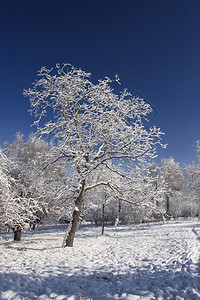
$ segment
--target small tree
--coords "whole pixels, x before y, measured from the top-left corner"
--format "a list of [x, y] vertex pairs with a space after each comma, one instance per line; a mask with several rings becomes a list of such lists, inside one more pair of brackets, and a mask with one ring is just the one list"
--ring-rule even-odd
[[[24, 95], [29, 97], [32, 109], [31, 113], [35, 114], [37, 119], [34, 123], [37, 127], [37, 134], [42, 135], [46, 135], [54, 138], [58, 155], [56, 159], [64, 158], [71, 163], [74, 179], [78, 183], [73, 195], [75, 207], [72, 216], [72, 220], [66, 235], [65, 246], [73, 246], [74, 237], [78, 222], [85, 192], [89, 189], [101, 185], [109, 185], [109, 179], [106, 183], [100, 181], [92, 185], [88, 185], [88, 179], [101, 165], [110, 162], [110, 167], [114, 173], [118, 164], [123, 165], [123, 171], [120, 176], [126, 177], [135, 169], [135, 173], [150, 159], [156, 157], [156, 147], [160, 142], [162, 133], [159, 128], [153, 127], [147, 130], [143, 123], [143, 119], [152, 112], [150, 105], [146, 103], [141, 99], [133, 97], [127, 90], [122, 91], [119, 95], [115, 94], [111, 86], [113, 81], [107, 77], [103, 80], [100, 80], [95, 84], [90, 80], [91, 74], [87, 73], [68, 64], [61, 66], [58, 64], [55, 69], [49, 69], [42, 67], [38, 73], [39, 79], [35, 81], [32, 88], [24, 91]], [[41, 120], [47, 115], [46, 124]], [[119, 82], [117, 75], [114, 81]], [[53, 119], [49, 118], [53, 113]]]

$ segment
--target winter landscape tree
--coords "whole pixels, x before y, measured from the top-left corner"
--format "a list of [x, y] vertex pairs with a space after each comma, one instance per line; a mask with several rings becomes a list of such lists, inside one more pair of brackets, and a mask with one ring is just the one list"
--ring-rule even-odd
[[166, 185], [166, 195], [165, 193], [166, 199], [166, 206], [164, 215], [168, 218], [170, 214], [171, 216], [170, 205], [170, 196], [172, 197], [174, 192], [180, 190], [180, 189], [182, 185], [182, 176], [180, 168], [178, 163], [175, 162], [173, 158], [168, 158], [170, 159], [163, 159], [161, 163], [160, 173], [164, 180]]
[[[32, 198], [36, 202], [38, 207], [34, 213], [34, 217], [30, 222], [34, 229], [37, 222], [37, 224], [48, 214], [49, 221], [52, 217], [55, 222], [58, 218], [69, 218], [70, 208], [67, 204], [67, 197], [68, 183], [69, 179], [66, 166], [63, 161], [56, 162], [53, 166], [46, 167], [52, 158], [52, 151], [53, 147], [43, 140], [36, 138], [32, 134], [25, 142], [23, 134], [17, 132], [16, 137], [13, 143], [4, 142], [4, 152], [12, 163], [9, 173], [9, 177], [14, 179], [17, 184], [18, 194], [26, 198]], [[62, 203], [65, 199], [65, 207], [63, 207]]]
[[115, 210], [120, 200], [118, 198], [120, 194], [113, 193], [112, 186], [116, 189], [121, 192], [126, 190], [121, 183], [121, 178], [117, 173], [117, 172], [113, 174], [108, 167], [103, 165], [97, 169], [99, 170], [94, 171], [92, 177], [90, 177], [88, 184], [92, 186], [99, 182], [109, 182], [109, 185], [101, 185], [94, 188], [88, 190], [84, 197], [84, 209], [83, 213], [84, 213], [86, 219], [93, 221], [97, 225], [102, 225], [102, 235], [104, 232], [104, 226], [106, 222], [113, 225], [116, 223], [117, 216], [116, 212], [120, 210]]
[[19, 241], [21, 240], [21, 232], [23, 228], [29, 225], [36, 217], [35, 211], [41, 210], [36, 200], [29, 194], [29, 190], [23, 180], [21, 180], [20, 176], [16, 177], [14, 172], [15, 168], [15, 163], [7, 157], [1, 152], [0, 155], [0, 208], [1, 218], [0, 223], [1, 227], [6, 228], [13, 230], [14, 234], [14, 240]]
[[180, 211], [182, 211], [182, 215], [185, 216], [199, 216], [200, 212], [200, 143], [198, 140], [196, 143], [196, 147], [197, 161], [185, 167], [183, 171], [183, 185], [180, 191], [180, 193], [182, 200], [182, 206], [180, 207]]
[[0, 225], [1, 229], [5, 229], [4, 228], [6, 225], [8, 220], [6, 215], [7, 213], [7, 208], [6, 201], [8, 201], [9, 202], [11, 198], [11, 185], [9, 181], [8, 173], [9, 163], [7, 158], [2, 152], [0, 148], [0, 216], [1, 214]]
[[[41, 199], [41, 195], [38, 194], [36, 181], [38, 172], [39, 172], [41, 161], [45, 156], [48, 148], [48, 144], [43, 141], [38, 139], [33, 139], [33, 136], [30, 136], [27, 141], [24, 140], [24, 136], [20, 132], [16, 134], [16, 138], [12, 143], [4, 142], [4, 152], [9, 159], [12, 163], [9, 173], [9, 177], [14, 179], [16, 183], [16, 191], [19, 197], [23, 197], [24, 201], [28, 201], [28, 199], [34, 199], [34, 202], [37, 203], [37, 209], [36, 206], [32, 217], [27, 224], [33, 225], [44, 215], [45, 211], [45, 203], [43, 206]], [[42, 181], [40, 177], [40, 184]], [[22, 200], [18, 201], [21, 202]]]
[[[123, 166], [120, 176], [127, 179], [136, 175], [148, 161], [156, 157], [156, 146], [161, 144], [161, 139], [162, 133], [159, 128], [153, 127], [147, 129], [143, 123], [152, 110], [149, 104], [145, 103], [143, 99], [135, 98], [126, 89], [117, 95], [111, 87], [113, 81], [108, 77], [95, 83], [90, 80], [91, 74], [87, 73], [68, 64], [61, 66], [58, 63], [55, 68], [49, 69], [42, 67], [38, 73], [39, 79], [35, 81], [32, 88], [24, 91], [24, 95], [30, 97], [31, 111], [37, 118], [34, 123], [37, 127], [37, 134], [41, 136], [46, 135], [53, 138], [56, 145], [56, 151], [57, 155], [55, 161], [65, 158], [72, 166], [73, 174], [71, 175], [76, 183], [76, 187], [72, 186], [73, 191], [74, 209], [70, 226], [66, 236], [65, 246], [73, 246], [73, 241], [79, 218], [85, 192], [88, 190], [101, 185], [108, 185], [113, 191], [118, 192], [116, 187], [111, 185], [109, 181], [104, 182], [100, 181], [92, 185], [88, 185], [88, 178], [102, 165], [108, 166], [114, 175], [118, 166]], [[119, 82], [117, 75], [114, 81]], [[46, 122], [42, 119], [46, 116]]]

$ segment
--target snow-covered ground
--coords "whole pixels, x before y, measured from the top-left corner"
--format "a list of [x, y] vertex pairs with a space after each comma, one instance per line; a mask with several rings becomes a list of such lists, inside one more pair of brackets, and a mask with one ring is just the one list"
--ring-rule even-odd
[[61, 248], [62, 241], [65, 231], [58, 228], [46, 231], [26, 232], [23, 236], [23, 241], [19, 243], [13, 243], [11, 234], [4, 235], [0, 242], [0, 299], [37, 299], [41, 300], [46, 299], [102, 299], [200, 299], [200, 263], [199, 259], [200, 243], [200, 223], [196, 221], [172, 222], [164, 224], [155, 224], [135, 226], [122, 226], [117, 229], [112, 227], [106, 227], [104, 236], [101, 236], [101, 228], [97, 227], [82, 226], [76, 235], [74, 248]]

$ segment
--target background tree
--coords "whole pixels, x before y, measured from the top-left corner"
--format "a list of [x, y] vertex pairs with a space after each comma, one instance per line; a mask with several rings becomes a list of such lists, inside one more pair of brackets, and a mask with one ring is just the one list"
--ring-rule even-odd
[[184, 171], [183, 172], [183, 184], [180, 192], [179, 199], [181, 194], [182, 204], [181, 206], [179, 203], [180, 211], [183, 214], [181, 215], [187, 217], [189, 216], [193, 217], [198, 216], [200, 215], [200, 142], [198, 141], [197, 140], [196, 145], [197, 162], [193, 162], [193, 163], [185, 167]]
[[132, 181], [127, 185], [126, 183], [126, 192], [122, 194], [124, 194], [124, 198], [129, 200], [129, 202], [122, 202], [121, 207], [121, 218], [123, 223], [128, 224], [138, 223], [145, 222], [149, 222], [161, 220], [163, 214], [165, 210], [165, 201], [166, 185], [164, 181], [160, 175], [159, 170], [160, 169], [158, 165], [154, 163], [150, 163], [142, 173], [138, 174], [137, 179]]
[[167, 187], [166, 194], [166, 207], [165, 216], [169, 216], [171, 214], [170, 209], [170, 196], [172, 197], [175, 191], [181, 190], [180, 189], [182, 185], [182, 174], [178, 163], [175, 162], [173, 158], [168, 158], [170, 159], [163, 159], [161, 163], [161, 169], [160, 167], [161, 176], [163, 176]]
[[[90, 80], [91, 74], [87, 73], [68, 64], [61, 66], [59, 64], [53, 69], [41, 68], [38, 74], [40, 78], [34, 82], [33, 88], [24, 91], [24, 95], [30, 97], [31, 111], [37, 118], [34, 123], [37, 127], [37, 135], [43, 135], [52, 136], [56, 145], [57, 155], [57, 159], [64, 158], [71, 163], [73, 172], [73, 177], [77, 182], [77, 186], [73, 196], [75, 206], [74, 209], [71, 223], [66, 236], [65, 246], [73, 246], [73, 241], [79, 218], [85, 192], [89, 189], [104, 184], [109, 184], [109, 180], [105, 183], [99, 181], [92, 186], [88, 186], [88, 180], [94, 171], [98, 169], [101, 165], [109, 162], [114, 173], [118, 164], [120, 164], [124, 166], [121, 176], [128, 176], [128, 174], [138, 172], [137, 168], [141, 168], [149, 159], [153, 159], [156, 155], [156, 147], [160, 142], [162, 133], [159, 128], [152, 127], [147, 130], [142, 122], [151, 112], [151, 107], [141, 99], [133, 97], [127, 90], [122, 91], [119, 95], [115, 94], [111, 86], [112, 80], [107, 77], [103, 80], [100, 80], [95, 84]], [[46, 122], [42, 120], [47, 115]], [[117, 75], [115, 81], [119, 82]], [[53, 119], [49, 119], [53, 113]]]
[[196, 151], [198, 162], [199, 164], [200, 162], [200, 141], [199, 139], [196, 143]]
[[33, 221], [35, 217], [35, 212], [39, 210], [40, 208], [36, 200], [30, 195], [28, 190], [19, 178], [15, 178], [13, 175], [13, 171], [15, 167], [15, 162], [14, 162], [8, 158], [1, 152], [0, 155], [0, 209], [1, 217], [0, 224], [1, 222], [1, 227], [5, 228], [12, 229], [14, 233], [14, 240], [19, 241], [21, 240], [21, 232], [23, 228], [29, 225], [29, 223]]
[[[89, 186], [92, 186], [99, 182], [103, 183], [95, 188], [88, 189], [84, 197], [84, 208], [83, 213], [86, 219], [94, 221], [96, 225], [102, 225], [102, 234], [104, 234], [105, 223], [114, 225], [119, 214], [119, 205], [118, 207], [119, 201], [117, 197], [119, 195], [119, 190], [121, 194], [125, 190], [120, 183], [120, 176], [115, 172], [114, 174], [107, 166], [103, 165], [93, 172], [93, 176], [90, 176], [90, 182], [88, 182]], [[116, 206], [118, 208], [116, 211]], [[114, 191], [118, 191], [117, 193]]]
[[[67, 198], [68, 192], [68, 184], [69, 180], [67, 172], [66, 163], [60, 160], [53, 165], [48, 166], [53, 156], [52, 151], [53, 147], [43, 140], [36, 138], [32, 135], [25, 141], [23, 134], [17, 132], [15, 141], [9, 145], [8, 141], [4, 143], [4, 151], [9, 159], [13, 162], [9, 172], [10, 172], [9, 176], [15, 179], [17, 183], [17, 191], [19, 196], [26, 198], [32, 198], [37, 202], [38, 208], [34, 213], [34, 218], [30, 221], [34, 228], [36, 224], [40, 222], [44, 217], [48, 215], [48, 219], [55, 222], [58, 219], [70, 218], [70, 208], [67, 201], [70, 197]], [[62, 205], [64, 201], [66, 205]]]
[[8, 172], [9, 166], [9, 162], [6, 156], [3, 154], [1, 148], [0, 150], [0, 213], [1, 217], [0, 220], [0, 224], [1, 230], [4, 230], [7, 224], [7, 215], [6, 217], [7, 211], [7, 203], [9, 203], [10, 202], [12, 197], [11, 188], [11, 184], [9, 180]]

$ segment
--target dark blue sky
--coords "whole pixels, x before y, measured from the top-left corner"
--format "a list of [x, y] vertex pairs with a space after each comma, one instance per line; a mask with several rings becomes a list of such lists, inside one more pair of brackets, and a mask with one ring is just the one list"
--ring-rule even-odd
[[96, 79], [119, 74], [123, 88], [127, 87], [132, 93], [139, 92], [152, 104], [156, 112], [151, 118], [151, 123], [161, 128], [165, 133], [164, 142], [168, 143], [168, 149], [158, 151], [160, 157], [173, 157], [182, 164], [191, 162], [195, 159], [194, 144], [200, 137], [200, 0], [75, 0], [33, 0], [7, 0], [0, 2], [0, 145], [6, 140], [13, 141], [15, 133], [20, 131], [26, 135], [35, 129], [31, 125], [33, 119], [27, 111], [29, 107], [29, 100], [22, 95], [23, 88], [29, 88], [36, 78], [38, 69], [42, 66], [52, 67], [57, 63], [69, 62], [75, 66], [92, 73]]

